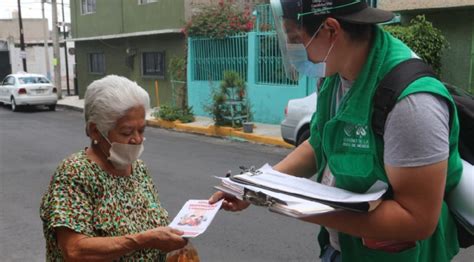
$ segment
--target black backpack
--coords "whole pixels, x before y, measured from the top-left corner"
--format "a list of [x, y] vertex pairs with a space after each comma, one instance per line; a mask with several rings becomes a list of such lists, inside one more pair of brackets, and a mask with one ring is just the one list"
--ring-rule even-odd
[[[395, 105], [399, 96], [408, 85], [419, 78], [426, 76], [438, 78], [430, 66], [419, 59], [414, 58], [402, 62], [393, 68], [382, 80], [377, 88], [374, 98], [374, 105], [372, 119], [372, 128], [377, 135], [383, 136], [385, 123], [388, 115]], [[474, 165], [474, 98], [461, 90], [447, 84], [445, 84], [452, 96], [456, 105], [460, 125], [459, 144], [459, 151], [461, 158], [473, 165]], [[459, 243], [461, 247], [465, 248], [474, 245], [474, 237], [459, 221], [463, 219], [456, 217]]]

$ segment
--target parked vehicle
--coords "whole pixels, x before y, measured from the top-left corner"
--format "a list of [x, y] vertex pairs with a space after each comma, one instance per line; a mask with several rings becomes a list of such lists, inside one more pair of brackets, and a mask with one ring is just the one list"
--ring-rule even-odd
[[55, 110], [58, 99], [57, 90], [49, 80], [44, 75], [24, 73], [19, 73], [17, 74], [13, 74], [7, 75], [0, 85], [0, 102], [11, 105], [12, 111], [17, 111], [21, 106], [46, 105], [51, 111]]
[[316, 103], [317, 97], [316, 93], [312, 93], [312, 94], [304, 98], [296, 99], [289, 100], [287, 107], [285, 109], [285, 119], [281, 123], [281, 131], [283, 140], [293, 145], [297, 146], [305, 141], [309, 138], [310, 134], [310, 124], [311, 118], [316, 109]]

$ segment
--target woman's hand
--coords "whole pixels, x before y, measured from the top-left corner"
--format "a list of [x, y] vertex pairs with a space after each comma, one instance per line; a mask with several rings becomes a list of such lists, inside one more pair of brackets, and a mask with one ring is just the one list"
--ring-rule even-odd
[[121, 257], [137, 250], [148, 249], [157, 249], [166, 252], [182, 248], [187, 244], [187, 240], [182, 238], [183, 232], [167, 227], [158, 227], [144, 232], [131, 235], [112, 237], [90, 237], [76, 232], [70, 229], [63, 227], [58, 227], [56, 231], [59, 246], [66, 261], [108, 261], [117, 260]]
[[247, 208], [247, 207], [251, 204], [245, 201], [241, 200], [240, 200], [232, 196], [230, 196], [224, 193], [224, 192], [219, 191], [215, 193], [210, 197], [209, 202], [211, 204], [213, 204], [217, 202], [222, 199], [224, 199], [223, 203], [222, 204], [222, 208], [225, 210], [234, 212], [243, 210]]
[[142, 248], [158, 249], [167, 252], [183, 248], [187, 244], [187, 240], [181, 237], [184, 233], [182, 231], [168, 227], [159, 227], [146, 231], [134, 237], [134, 241]]

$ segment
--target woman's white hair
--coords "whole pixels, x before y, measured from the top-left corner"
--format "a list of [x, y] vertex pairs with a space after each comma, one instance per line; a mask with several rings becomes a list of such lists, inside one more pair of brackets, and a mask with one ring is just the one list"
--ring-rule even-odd
[[109, 75], [93, 82], [87, 87], [84, 100], [84, 113], [85, 117], [87, 134], [89, 135], [89, 127], [90, 123], [95, 123], [98, 129], [102, 134], [107, 135], [108, 132], [115, 127], [117, 120], [125, 115], [127, 111], [134, 107], [143, 106], [146, 112], [150, 107], [150, 99], [148, 93], [136, 83], [124, 77], [115, 75]]

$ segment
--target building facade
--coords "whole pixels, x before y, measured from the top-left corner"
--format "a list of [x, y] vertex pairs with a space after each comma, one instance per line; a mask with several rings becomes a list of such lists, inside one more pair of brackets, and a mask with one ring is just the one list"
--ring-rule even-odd
[[169, 101], [172, 97], [171, 84], [167, 68], [171, 57], [185, 57], [185, 36], [180, 32], [185, 20], [185, 9], [184, 0], [76, 0], [71, 2], [72, 39], [75, 43], [76, 63], [75, 67], [79, 92], [79, 96], [83, 97], [87, 86], [93, 81], [110, 74], [114, 74], [124, 76], [136, 82], [149, 92], [152, 106]]
[[[22, 58], [26, 57], [27, 71], [30, 73], [36, 73], [45, 75], [50, 79], [54, 79], [53, 60], [53, 48], [49, 30], [46, 32], [47, 44], [47, 50], [45, 50], [44, 40], [45, 36], [43, 28], [48, 28], [48, 19], [27, 18], [23, 18], [23, 32], [25, 43], [25, 53], [21, 52], [20, 43], [19, 23], [17, 13], [13, 13], [12, 19], [0, 19], [0, 79], [2, 79], [8, 74], [24, 71], [23, 68]], [[66, 88], [66, 74], [65, 63], [64, 40], [61, 38], [60, 43], [61, 48], [60, 52], [61, 66], [61, 78], [63, 82], [63, 88]], [[71, 88], [73, 84], [72, 70], [73, 66], [69, 62], [70, 82]], [[74, 56], [68, 53], [67, 59], [74, 62]], [[70, 43], [68, 47], [73, 47]]]

